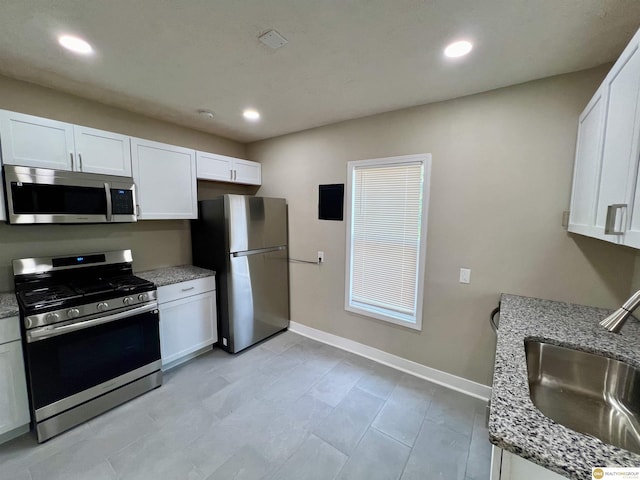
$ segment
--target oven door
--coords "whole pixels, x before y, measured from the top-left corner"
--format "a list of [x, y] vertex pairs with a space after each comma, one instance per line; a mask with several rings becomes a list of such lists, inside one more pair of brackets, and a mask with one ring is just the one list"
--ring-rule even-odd
[[125, 312], [60, 326], [55, 325], [27, 331], [26, 355], [28, 367], [32, 406], [36, 421], [43, 420], [158, 370], [160, 366], [159, 317], [156, 303]]

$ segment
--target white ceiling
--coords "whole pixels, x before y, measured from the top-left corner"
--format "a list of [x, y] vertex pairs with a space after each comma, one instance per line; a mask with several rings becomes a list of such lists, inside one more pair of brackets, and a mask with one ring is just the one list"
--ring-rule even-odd
[[[558, 74], [580, 70], [615, 60], [640, 24], [640, 0], [164, 0], [0, 0], [0, 73], [245, 142], [271, 137], [352, 118], [447, 99]], [[97, 53], [91, 57], [78, 57], [61, 49], [55, 39], [60, 32], [81, 35], [93, 45]], [[476, 47], [468, 57], [454, 61], [443, 58], [442, 51], [447, 43], [462, 38], [472, 40]], [[257, 41], [257, 36], [272, 27], [290, 41], [280, 50], [272, 50]], [[241, 116], [244, 107], [255, 107], [263, 116], [259, 123], [247, 123]], [[213, 120], [202, 119], [196, 112], [199, 108], [212, 109], [216, 114]]]

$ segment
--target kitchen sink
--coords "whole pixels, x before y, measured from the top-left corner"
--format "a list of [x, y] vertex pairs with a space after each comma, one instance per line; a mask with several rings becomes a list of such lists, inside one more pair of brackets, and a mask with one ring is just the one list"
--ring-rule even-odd
[[525, 345], [530, 395], [532, 402], [542, 413], [554, 421], [571, 429], [597, 438], [606, 443], [640, 454], [640, 371], [629, 364], [603, 356], [584, 352], [539, 341], [525, 340]]

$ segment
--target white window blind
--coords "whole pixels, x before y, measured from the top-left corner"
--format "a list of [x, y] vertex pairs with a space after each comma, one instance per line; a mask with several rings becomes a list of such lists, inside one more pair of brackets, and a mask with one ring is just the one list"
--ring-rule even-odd
[[421, 159], [416, 156], [355, 162], [350, 162], [350, 209], [347, 248], [349, 253], [346, 309], [401, 324], [420, 325], [422, 281], [424, 266], [424, 239], [426, 232], [426, 204], [425, 177], [428, 157], [423, 155]]

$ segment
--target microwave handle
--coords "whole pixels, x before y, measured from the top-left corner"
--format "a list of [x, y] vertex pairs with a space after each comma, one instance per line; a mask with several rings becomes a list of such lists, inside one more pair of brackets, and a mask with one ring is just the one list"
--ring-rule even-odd
[[107, 205], [106, 220], [109, 222], [113, 221], [112, 220], [112, 208], [111, 193], [110, 184], [108, 183], [104, 183], [104, 186], [106, 198], [106, 207]]

